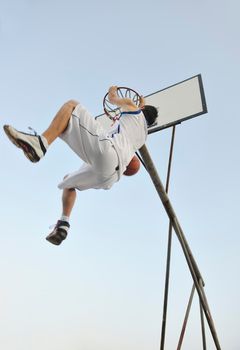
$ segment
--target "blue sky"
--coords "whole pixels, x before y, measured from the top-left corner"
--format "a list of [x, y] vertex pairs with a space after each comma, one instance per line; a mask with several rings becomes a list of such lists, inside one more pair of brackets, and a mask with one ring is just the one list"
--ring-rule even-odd
[[[239, 350], [239, 261], [239, 231], [237, 220], [239, 213], [239, 78], [239, 2], [232, 0], [220, 3], [214, 0], [197, 2], [187, 1], [149, 1], [143, 4], [136, 1], [60, 1], [0, 0], [0, 116], [2, 124], [10, 124], [25, 131], [29, 125], [42, 133], [60, 106], [70, 98], [79, 99], [94, 116], [102, 112], [102, 99], [109, 85], [126, 85], [136, 89], [145, 95], [200, 73], [202, 74], [209, 114], [185, 122], [177, 127], [170, 192], [171, 200], [206, 283], [205, 289], [222, 347], [229, 350]], [[62, 350], [125, 349], [154, 350], [159, 348], [168, 221], [163, 207], [144, 168], [133, 178], [124, 178], [109, 191], [88, 191], [80, 193], [71, 220], [71, 234], [61, 247], [50, 246], [45, 240], [49, 225], [54, 224], [61, 211], [61, 193], [56, 186], [65, 174], [80, 167], [80, 160], [58, 139], [40, 163], [33, 165], [12, 145], [1, 130], [1, 182], [0, 287], [0, 343], [4, 350]], [[174, 236], [166, 349], [176, 348], [182, 322], [192, 283], [179, 243]], [[161, 177], [165, 181], [171, 130], [166, 130], [150, 136], [147, 145]], [[201, 349], [198, 302], [195, 298], [183, 346], [185, 350]], [[208, 349], [216, 349], [208, 332]]]

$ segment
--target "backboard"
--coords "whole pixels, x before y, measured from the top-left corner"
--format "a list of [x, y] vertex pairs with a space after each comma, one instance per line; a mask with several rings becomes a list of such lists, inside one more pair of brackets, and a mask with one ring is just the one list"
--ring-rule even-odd
[[[177, 124], [205, 113], [207, 113], [207, 109], [203, 86], [201, 75], [199, 74], [183, 81], [146, 96], [145, 95], [146, 103], [154, 106], [158, 108], [158, 117], [155, 124], [148, 129], [148, 133], [150, 134]], [[109, 129], [113, 123], [104, 113], [95, 117], [101, 123], [104, 128]]]

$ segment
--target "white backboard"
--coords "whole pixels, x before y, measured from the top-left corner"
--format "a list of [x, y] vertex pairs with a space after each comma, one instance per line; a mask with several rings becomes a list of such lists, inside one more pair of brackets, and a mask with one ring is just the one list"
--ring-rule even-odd
[[[158, 108], [158, 117], [155, 124], [149, 128], [149, 134], [163, 129], [180, 123], [188, 119], [193, 118], [202, 114], [207, 113], [207, 109], [201, 75], [200, 74], [195, 76], [171, 86], [146, 96], [145, 95], [146, 103], [154, 106]], [[108, 129], [112, 124], [112, 122], [104, 113], [96, 117], [104, 128]]]

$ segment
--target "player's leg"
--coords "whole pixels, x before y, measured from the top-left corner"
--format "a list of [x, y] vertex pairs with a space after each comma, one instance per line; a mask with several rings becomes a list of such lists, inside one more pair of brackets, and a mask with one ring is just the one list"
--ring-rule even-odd
[[69, 189], [64, 189], [62, 195], [62, 216], [69, 218], [71, 214], [73, 207], [75, 203], [76, 197], [76, 190], [73, 188]]
[[54, 229], [46, 238], [48, 241], [55, 245], [60, 245], [64, 239], [66, 239], [70, 226], [69, 221], [70, 216], [76, 199], [76, 190], [73, 188], [69, 189], [64, 189], [62, 195], [62, 215], [60, 219], [58, 221]]
[[49, 145], [66, 129], [73, 110], [77, 106], [78, 102], [71, 100], [62, 106], [51, 123], [47, 130], [41, 135], [33, 135], [21, 132], [12, 127], [8, 125], [4, 125], [4, 129], [6, 133], [9, 138], [17, 147], [21, 148], [28, 159], [33, 162], [38, 162], [45, 154]]
[[68, 123], [74, 109], [78, 104], [78, 102], [73, 100], [69, 101], [63, 105], [57, 113], [55, 117], [52, 121], [50, 125], [47, 129], [41, 136], [45, 137], [49, 145], [59, 136], [64, 132], [68, 125]]

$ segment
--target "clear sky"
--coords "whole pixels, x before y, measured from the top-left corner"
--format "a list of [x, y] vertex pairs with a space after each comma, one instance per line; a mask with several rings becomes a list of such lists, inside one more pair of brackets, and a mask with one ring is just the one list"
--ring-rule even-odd
[[[240, 5], [237, 0], [222, 2], [216, 0], [200, 1], [168, 1], [152, 0], [142, 3], [138, 1], [16, 0], [0, 0], [0, 112], [1, 124], [9, 124], [26, 131], [29, 125], [42, 133], [59, 107], [70, 98], [79, 99], [94, 116], [102, 112], [102, 98], [110, 85], [126, 85], [136, 89], [145, 95], [200, 73], [202, 74], [209, 113], [186, 122], [177, 127], [170, 192], [170, 197], [205, 281], [205, 289], [223, 350], [238, 350], [240, 342], [239, 328], [240, 314], [239, 254], [240, 234], [238, 222], [239, 212], [239, 177], [239, 83], [240, 79], [239, 16]], [[109, 191], [93, 190], [80, 193], [72, 215], [70, 236], [60, 247], [50, 245], [45, 239], [49, 226], [55, 223], [61, 211], [61, 193], [56, 186], [65, 174], [78, 168], [82, 162], [59, 140], [51, 147], [47, 155], [40, 163], [33, 165], [9, 141], [1, 129], [1, 182], [0, 287], [0, 347], [5, 350], [131, 350], [159, 350], [168, 221], [165, 212], [148, 175], [143, 169], [133, 178], [124, 178]], [[192, 283], [179, 243], [174, 235], [166, 345], [167, 350], [175, 350]], [[165, 181], [171, 130], [166, 130], [150, 136], [147, 145], [161, 177]], [[201, 350], [198, 301], [196, 296], [182, 349]], [[208, 349], [215, 349], [208, 330]]]

